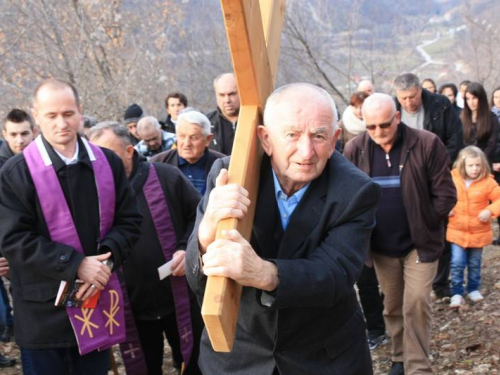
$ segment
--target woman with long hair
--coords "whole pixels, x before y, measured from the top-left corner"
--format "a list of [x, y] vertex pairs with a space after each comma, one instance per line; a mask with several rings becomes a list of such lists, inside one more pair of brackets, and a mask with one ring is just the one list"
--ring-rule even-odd
[[464, 108], [460, 116], [463, 126], [464, 142], [465, 146], [474, 145], [480, 148], [486, 155], [490, 164], [494, 161], [497, 147], [499, 126], [497, 117], [492, 112], [489, 107], [487, 96], [483, 86], [477, 82], [471, 82], [467, 87], [465, 94]]

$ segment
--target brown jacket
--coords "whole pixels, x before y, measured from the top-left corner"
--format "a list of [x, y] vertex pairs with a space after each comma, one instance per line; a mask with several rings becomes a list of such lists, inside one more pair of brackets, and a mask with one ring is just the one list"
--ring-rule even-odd
[[[445, 230], [444, 222], [457, 200], [457, 193], [449, 169], [450, 160], [446, 148], [436, 135], [428, 131], [413, 129], [401, 123], [403, 139], [403, 147], [400, 164], [401, 182], [401, 191], [413, 241], [421, 262], [432, 262], [439, 258], [444, 246]], [[346, 146], [344, 152], [345, 157], [370, 176], [371, 154], [371, 149], [375, 146], [367, 132], [350, 141]]]

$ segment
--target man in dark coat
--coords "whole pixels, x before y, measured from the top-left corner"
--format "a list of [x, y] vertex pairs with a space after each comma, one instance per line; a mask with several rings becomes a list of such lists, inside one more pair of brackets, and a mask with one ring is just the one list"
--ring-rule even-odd
[[[10, 111], [7, 115], [4, 122], [2, 132], [5, 142], [0, 142], [0, 170], [7, 160], [23, 151], [33, 140], [36, 135], [36, 131], [31, 116], [23, 110], [15, 108]], [[4, 303], [4, 309], [0, 311], [5, 312], [5, 317], [0, 317], [0, 322], [4, 321], [4, 334], [1, 340], [10, 341], [13, 334], [13, 326], [12, 307], [11, 307], [8, 293], [1, 278], [4, 274], [0, 273], [0, 293], [2, 300], [0, 303]], [[15, 365], [15, 360], [12, 360], [0, 354], [0, 367], [6, 367]], [[8, 273], [8, 263], [1, 253], [0, 248], [0, 258], [1, 268], [3, 268], [5, 273]]]
[[152, 162], [162, 162], [170, 164], [180, 169], [185, 176], [202, 195], [205, 193], [207, 176], [215, 160], [226, 156], [216, 151], [210, 150], [208, 147], [212, 141], [211, 126], [207, 117], [201, 113], [195, 110], [187, 110], [179, 115], [176, 128], [177, 144], [177, 148], [158, 154], [151, 159]]
[[[122, 159], [129, 180], [137, 195], [139, 207], [144, 219], [141, 228], [141, 236], [124, 268], [125, 278], [138, 333], [149, 375], [162, 374], [164, 346], [164, 333], [172, 349], [174, 361], [179, 367], [183, 361], [180, 336], [176, 318], [181, 313], [176, 304], [173, 289], [177, 285], [171, 283], [171, 278], [183, 279], [185, 284], [185, 250], [188, 238], [192, 231], [196, 215], [196, 207], [201, 197], [177, 168], [165, 164], [149, 163], [135, 151], [131, 144], [128, 132], [124, 126], [114, 122], [103, 122], [94, 127], [90, 135], [90, 140], [97, 145], [111, 149]], [[174, 253], [172, 255], [172, 275], [160, 281], [157, 269], [169, 260], [164, 253], [158, 234], [154, 215], [148, 205], [145, 192], [150, 182], [150, 169], [153, 166], [158, 177], [159, 186], [149, 186], [153, 189], [161, 189], [161, 198], [166, 201], [174, 231], [177, 239]], [[186, 298], [191, 301], [191, 331], [193, 335], [193, 346], [189, 363], [183, 374], [201, 374], [197, 364], [200, 340], [203, 324], [199, 308], [193, 294], [186, 289]]]
[[456, 203], [456, 192], [449, 168], [450, 161], [446, 149], [437, 136], [427, 131], [410, 128], [400, 121], [400, 115], [393, 100], [389, 95], [377, 93], [367, 98], [363, 104], [363, 116], [368, 131], [346, 144], [344, 155], [382, 187], [382, 198], [377, 209], [376, 220], [377, 224], [372, 234], [371, 247], [376, 272], [384, 297], [384, 315], [387, 328], [391, 335], [393, 350], [393, 364], [390, 375], [433, 373], [429, 358], [430, 330], [432, 312], [430, 295], [439, 257], [444, 245], [444, 220]]
[[[396, 91], [396, 108], [401, 114], [401, 121], [410, 127], [427, 130], [437, 135], [446, 147], [452, 164], [455, 160], [459, 152], [463, 147], [463, 133], [462, 124], [458, 113], [454, 108], [450, 101], [445, 96], [432, 93], [426, 90], [422, 90], [418, 77], [413, 74], [409, 73], [398, 76], [394, 82], [394, 87]], [[441, 256], [439, 261], [438, 270], [433, 286], [433, 288], [438, 298], [447, 297], [451, 297], [449, 282], [451, 251], [450, 245], [446, 242]]]
[[214, 89], [218, 108], [206, 114], [212, 125], [212, 133], [214, 136], [210, 148], [223, 154], [227, 155], [231, 154], [233, 145], [235, 132], [240, 108], [240, 104], [236, 79], [232, 73], [225, 73], [216, 77], [214, 81]]
[[[91, 335], [96, 325], [88, 311], [82, 311], [88, 331], [73, 330], [66, 308], [54, 306], [61, 281], [74, 282], [77, 278], [83, 282], [76, 297], [86, 300], [106, 288], [111, 279], [116, 279], [112, 272], [123, 264], [139, 235], [141, 217], [127, 180], [121, 160], [108, 149], [90, 153], [93, 147], [78, 135], [82, 117], [78, 94], [71, 84], [58, 80], [49, 80], [41, 83], [35, 90], [33, 104], [33, 115], [43, 134], [20, 154], [7, 161], [0, 173], [0, 215], [2, 222], [0, 229], [0, 248], [10, 263], [16, 315], [15, 338], [21, 350], [24, 374], [60, 374], [64, 373], [107, 374], [110, 349], [80, 355], [76, 336], [99, 340], [99, 336]], [[107, 168], [98, 174], [114, 181], [114, 189], [108, 187], [107, 193], [114, 191], [115, 206], [113, 217], [105, 217], [111, 228], [105, 234], [100, 232], [104, 217], [100, 209], [104, 201], [99, 200], [95, 164]], [[37, 162], [60, 187], [48, 194], [39, 192], [45, 182], [37, 177], [38, 184], [35, 189], [34, 178], [36, 172], [25, 157], [32, 146], [44, 159], [30, 158], [30, 162]], [[70, 236], [81, 244], [82, 253], [75, 247], [51, 239], [53, 234], [65, 233], [69, 230], [76, 230], [77, 236]], [[71, 218], [62, 224], [52, 212], [62, 206]], [[49, 213], [53, 216], [48, 222], [45, 216]], [[40, 204], [42, 199], [48, 206]]]
[[316, 374], [371, 374], [372, 370], [363, 317], [358, 303], [354, 286], [360, 274], [374, 223], [375, 210], [380, 194], [380, 188], [333, 149], [340, 132], [336, 127], [336, 108], [329, 94], [319, 87], [305, 83], [288, 85], [276, 90], [267, 101], [264, 117], [264, 126], [259, 126], [258, 134], [267, 156], [262, 161], [260, 183], [251, 241], [247, 242], [237, 230], [225, 231], [223, 239], [214, 240], [218, 221], [228, 217], [242, 218], [249, 208], [248, 192], [240, 186], [227, 183], [228, 157], [215, 162], [208, 180], [207, 192], [199, 206], [196, 226], [188, 244], [186, 269], [189, 282], [201, 302], [204, 294], [207, 276], [222, 276], [231, 278], [243, 286], [234, 347], [231, 353], [215, 353], [205, 331], [202, 337], [199, 362], [202, 372], [209, 374]]

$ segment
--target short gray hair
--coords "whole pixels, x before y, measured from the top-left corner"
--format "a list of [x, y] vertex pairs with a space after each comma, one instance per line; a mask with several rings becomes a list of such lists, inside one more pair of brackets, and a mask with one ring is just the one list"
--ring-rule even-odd
[[394, 89], [397, 91], [406, 91], [412, 89], [413, 87], [417, 87], [420, 88], [420, 83], [419, 78], [415, 75], [411, 73], [407, 73], [399, 76], [395, 79], [394, 84]]
[[127, 127], [115, 121], [104, 121], [98, 123], [91, 128], [89, 135], [89, 140], [95, 139], [99, 139], [103, 135], [104, 131], [108, 130], [112, 131], [115, 136], [121, 141], [124, 146], [132, 145], [129, 131]]
[[396, 105], [394, 99], [390, 96], [386, 94], [382, 93], [374, 93], [365, 99], [363, 103], [362, 108], [363, 117], [365, 117], [365, 113], [369, 111], [378, 111], [386, 105], [390, 107], [394, 116], [397, 111]]
[[198, 125], [201, 129], [204, 136], [207, 136], [211, 134], [211, 124], [208, 118], [202, 113], [191, 107], [188, 107], [180, 112], [177, 120], [177, 124], [179, 124], [183, 121], [192, 124]]
[[[264, 125], [268, 126], [273, 123], [278, 122], [281, 115], [279, 112], [279, 107], [282, 103], [282, 100], [292, 93], [305, 92], [308, 94], [314, 95], [325, 103], [324, 104], [330, 107], [332, 111], [332, 127], [334, 131], [337, 126], [337, 117], [338, 119], [337, 109], [334, 101], [328, 92], [319, 86], [307, 83], [291, 83], [283, 86], [275, 90], [268, 98], [265, 106], [264, 115]], [[307, 106], [308, 102], [303, 104]]]
[[161, 130], [161, 127], [158, 121], [155, 117], [151, 116], [147, 116], [140, 119], [137, 124], [137, 132], [140, 133], [142, 129], [143, 130], [147, 128], [154, 128], [157, 130]]

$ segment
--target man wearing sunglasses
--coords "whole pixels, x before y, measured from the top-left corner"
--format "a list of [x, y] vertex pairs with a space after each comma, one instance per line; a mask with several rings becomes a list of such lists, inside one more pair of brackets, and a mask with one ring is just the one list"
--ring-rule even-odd
[[366, 99], [361, 110], [366, 124], [367, 132], [354, 139], [345, 146], [344, 155], [382, 187], [382, 197], [377, 210], [376, 225], [371, 238], [371, 248], [376, 271], [384, 297], [384, 312], [387, 328], [392, 338], [393, 364], [390, 374], [433, 373], [428, 357], [429, 349], [431, 313], [431, 291], [438, 264], [438, 259], [443, 249], [444, 233], [444, 220], [456, 202], [456, 192], [449, 169], [450, 160], [446, 148], [436, 135], [428, 131], [411, 128], [400, 121], [400, 115], [393, 100], [389, 95], [376, 93]]

